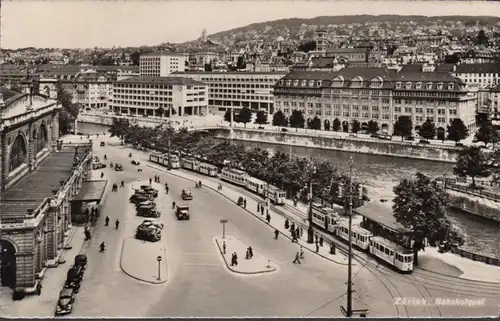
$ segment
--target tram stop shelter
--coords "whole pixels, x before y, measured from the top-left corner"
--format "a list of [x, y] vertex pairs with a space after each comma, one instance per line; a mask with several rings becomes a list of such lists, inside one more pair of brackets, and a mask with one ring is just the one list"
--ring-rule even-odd
[[374, 235], [384, 236], [392, 240], [398, 239], [401, 236], [408, 236], [411, 231], [395, 220], [393, 211], [390, 204], [386, 204], [377, 202], [371, 202], [352, 210], [353, 212], [362, 216], [363, 218], [362, 227], [372, 231]]
[[93, 181], [84, 181], [80, 190], [78, 194], [71, 199], [71, 210], [72, 222], [77, 223], [82, 223], [91, 221], [89, 216], [88, 218], [83, 206], [90, 203], [96, 203], [98, 207], [106, 189], [107, 184], [108, 180], [95, 180]]

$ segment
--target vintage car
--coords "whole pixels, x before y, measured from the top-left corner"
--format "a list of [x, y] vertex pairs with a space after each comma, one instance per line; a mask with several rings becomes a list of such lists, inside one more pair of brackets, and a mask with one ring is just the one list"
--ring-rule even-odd
[[115, 164], [115, 171], [123, 171], [123, 165], [119, 164]]
[[145, 193], [143, 194], [137, 193], [130, 196], [129, 201], [132, 203], [138, 204], [141, 203], [148, 201], [152, 201], [154, 199], [152, 195]]
[[75, 291], [71, 288], [64, 288], [64, 289], [60, 291], [59, 297], [56, 309], [55, 315], [63, 315], [71, 313], [72, 309], [72, 304], [74, 303], [75, 299]]
[[132, 160], [131, 163], [133, 165], [140, 165], [140, 162], [135, 160]]
[[152, 202], [148, 204], [140, 204], [136, 209], [137, 214], [138, 216], [147, 217], [151, 217], [156, 218], [160, 216], [160, 212], [156, 209], [156, 204]]
[[192, 194], [190, 189], [183, 189], [181, 193], [181, 196], [183, 200], [192, 200], [193, 198]]
[[80, 266], [84, 271], [87, 265], [87, 256], [84, 254], [78, 254], [80, 255], [76, 255], [74, 261], [74, 266]]
[[154, 196], [152, 197], [157, 197], [158, 195], [158, 190], [148, 185], [141, 185], [140, 187], [142, 191], [144, 191], [152, 195]]
[[92, 164], [92, 169], [95, 170], [106, 168], [107, 165], [99, 162], [95, 163]]
[[150, 200], [146, 201], [139, 203], [136, 204], [136, 209], [141, 208], [139, 207], [156, 208], [156, 203], [154, 201]]
[[100, 142], [100, 146], [103, 147], [105, 146], [105, 142]]
[[150, 220], [144, 220], [137, 228], [135, 237], [140, 240], [152, 242], [156, 242], [160, 240], [161, 238], [161, 232], [163, 228], [163, 224], [161, 224], [155, 223]]
[[78, 293], [83, 275], [83, 271], [85, 271], [79, 266], [73, 266], [72, 268], [68, 270], [67, 274], [67, 278], [65, 283], [64, 288], [69, 288], [73, 289], [76, 293]]
[[185, 204], [181, 204], [176, 206], [176, 210], [175, 214], [178, 220], [189, 220], [190, 218], [190, 210], [189, 205]]

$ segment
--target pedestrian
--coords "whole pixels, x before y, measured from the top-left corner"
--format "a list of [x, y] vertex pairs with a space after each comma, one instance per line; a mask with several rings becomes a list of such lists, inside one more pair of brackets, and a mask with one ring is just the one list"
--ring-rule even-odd
[[319, 239], [318, 241], [318, 236], [316, 233], [315, 238], [315, 243], [318, 243]]
[[323, 247], [323, 243], [324, 241], [322, 235], [319, 240], [319, 243], [321, 247]]
[[246, 198], [244, 198], [243, 201], [243, 207], [246, 208], [246, 204], [247, 204]]
[[299, 238], [301, 237], [300, 232], [300, 230], [298, 226], [295, 231], [296, 231], [296, 235], [298, 239]]
[[248, 248], [247, 248], [245, 256], [245, 259], [248, 259], [246, 260], [250, 259], [250, 253]]
[[106, 216], [105, 221], [105, 226], [109, 226], [109, 220], [110, 220], [109, 216]]
[[277, 240], [279, 235], [279, 231], [276, 229], [274, 233], [275, 235], [275, 239]]
[[319, 251], [319, 243], [317, 242], [315, 243], [316, 249], [316, 253], [320, 252]]
[[297, 264], [301, 264], [301, 262], [299, 258], [299, 252], [297, 252], [295, 256], [295, 259], [293, 261], [294, 265], [296, 262]]
[[223, 250], [223, 253], [225, 256], [226, 252], [226, 244], [224, 240], [223, 243], [223, 248], [222, 246]]
[[292, 222], [290, 230], [293, 232], [295, 229], [295, 224], [296, 223]]
[[288, 229], [290, 225], [289, 226], [289, 221], [290, 220], [286, 219], [284, 225], [285, 229]]
[[120, 223], [118, 219], [115, 221], [115, 227], [117, 230], [119, 226], [119, 222]]
[[259, 214], [260, 210], [260, 204], [261, 203], [257, 202], [257, 211]]
[[266, 217], [266, 222], [267, 220], [268, 224], [270, 224], [271, 218], [270, 214], [268, 213]]
[[152, 179], [150, 177], [149, 182], [150, 186], [152, 183]]
[[234, 261], [236, 267], [238, 264], [238, 257], [236, 252], [234, 252]]
[[304, 228], [300, 227], [300, 237], [304, 236], [303, 235], [303, 229]]
[[231, 266], [234, 266], [235, 264], [235, 253], [232, 253], [231, 258]]
[[40, 280], [37, 284], [36, 289], [36, 293], [39, 297], [41, 295], [42, 287], [41, 281]]
[[300, 252], [300, 258], [303, 259], [305, 258], [304, 255], [303, 247], [301, 245]]
[[248, 249], [250, 258], [253, 258], [253, 250], [251, 246], [249, 246]]
[[104, 176], [104, 173], [102, 171], [101, 174], [101, 180]]

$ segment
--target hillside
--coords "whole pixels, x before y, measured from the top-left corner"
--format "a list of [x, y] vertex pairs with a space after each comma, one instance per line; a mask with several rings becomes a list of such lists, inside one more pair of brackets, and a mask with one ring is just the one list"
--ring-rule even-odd
[[478, 21], [479, 26], [486, 25], [494, 25], [500, 22], [500, 17], [486, 16], [442, 16], [430, 17], [424, 16], [376, 15], [352, 15], [350, 16], [322, 16], [309, 19], [292, 18], [251, 24], [249, 25], [209, 35], [209, 38], [226, 44], [230, 42], [261, 39], [265, 41], [272, 37], [282, 36], [286, 39], [292, 40], [299, 40], [311, 36], [314, 30], [319, 27], [325, 28], [338, 34], [347, 34], [346, 28], [337, 28], [341, 25], [354, 25], [352, 29], [356, 34], [358, 29], [366, 29], [375, 23], [381, 25], [382, 28], [395, 30], [397, 28], [399, 32], [406, 32], [411, 33], [415, 25], [424, 27], [435, 26], [444, 26], [452, 30], [458, 26], [462, 28], [465, 26], [475, 26]]

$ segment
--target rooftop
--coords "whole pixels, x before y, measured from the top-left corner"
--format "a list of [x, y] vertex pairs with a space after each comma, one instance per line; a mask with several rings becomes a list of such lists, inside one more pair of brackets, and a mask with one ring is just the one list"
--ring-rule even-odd
[[399, 233], [404, 233], [409, 231], [405, 228], [401, 224], [397, 222], [393, 216], [393, 211], [389, 204], [388, 206], [375, 202], [371, 202], [352, 210], [362, 216], [383, 226]]
[[23, 93], [20, 93], [9, 89], [4, 87], [0, 87], [0, 92], [3, 96], [3, 100], [6, 106], [7, 105], [8, 105], [10, 101], [14, 100], [18, 97], [24, 95]]
[[461, 64], [457, 66], [456, 71], [457, 74], [464, 73], [500, 73], [500, 64], [498, 63], [478, 63], [476, 64]]
[[152, 53], [147, 53], [139, 55], [142, 57], [155, 56], [182, 56], [186, 55], [184, 53], [172, 52], [150, 52]]
[[207, 86], [205, 83], [188, 78], [180, 77], [164, 77], [142, 76], [138, 76], [140, 77], [135, 77], [122, 80], [114, 82], [115, 84], [119, 83], [130, 84], [140, 84], [159, 85], [157, 84], [166, 85], [174, 85], [197, 86]]
[[189, 71], [187, 72], [175, 72], [172, 74], [179, 75], [184, 75], [182, 74], [188, 75], [192, 74], [201, 75], [214, 75], [218, 76], [233, 75], [245, 76], [246, 75], [284, 75], [288, 73], [284, 71], [279, 71], [257, 72], [252, 71], [238, 72], [233, 71], [227, 72], [217, 72], [195, 71]]
[[[53, 195], [53, 190], [59, 190], [61, 186], [59, 181], [65, 181], [71, 176], [75, 152], [75, 148], [64, 148], [58, 152], [51, 153], [34, 172], [29, 174], [18, 182], [17, 184], [10, 188], [1, 195], [0, 208], [0, 217], [18, 217], [26, 215], [28, 209], [35, 209], [42, 203], [44, 199]], [[84, 148], [79, 147], [77, 156], [82, 160], [85, 154]]]

